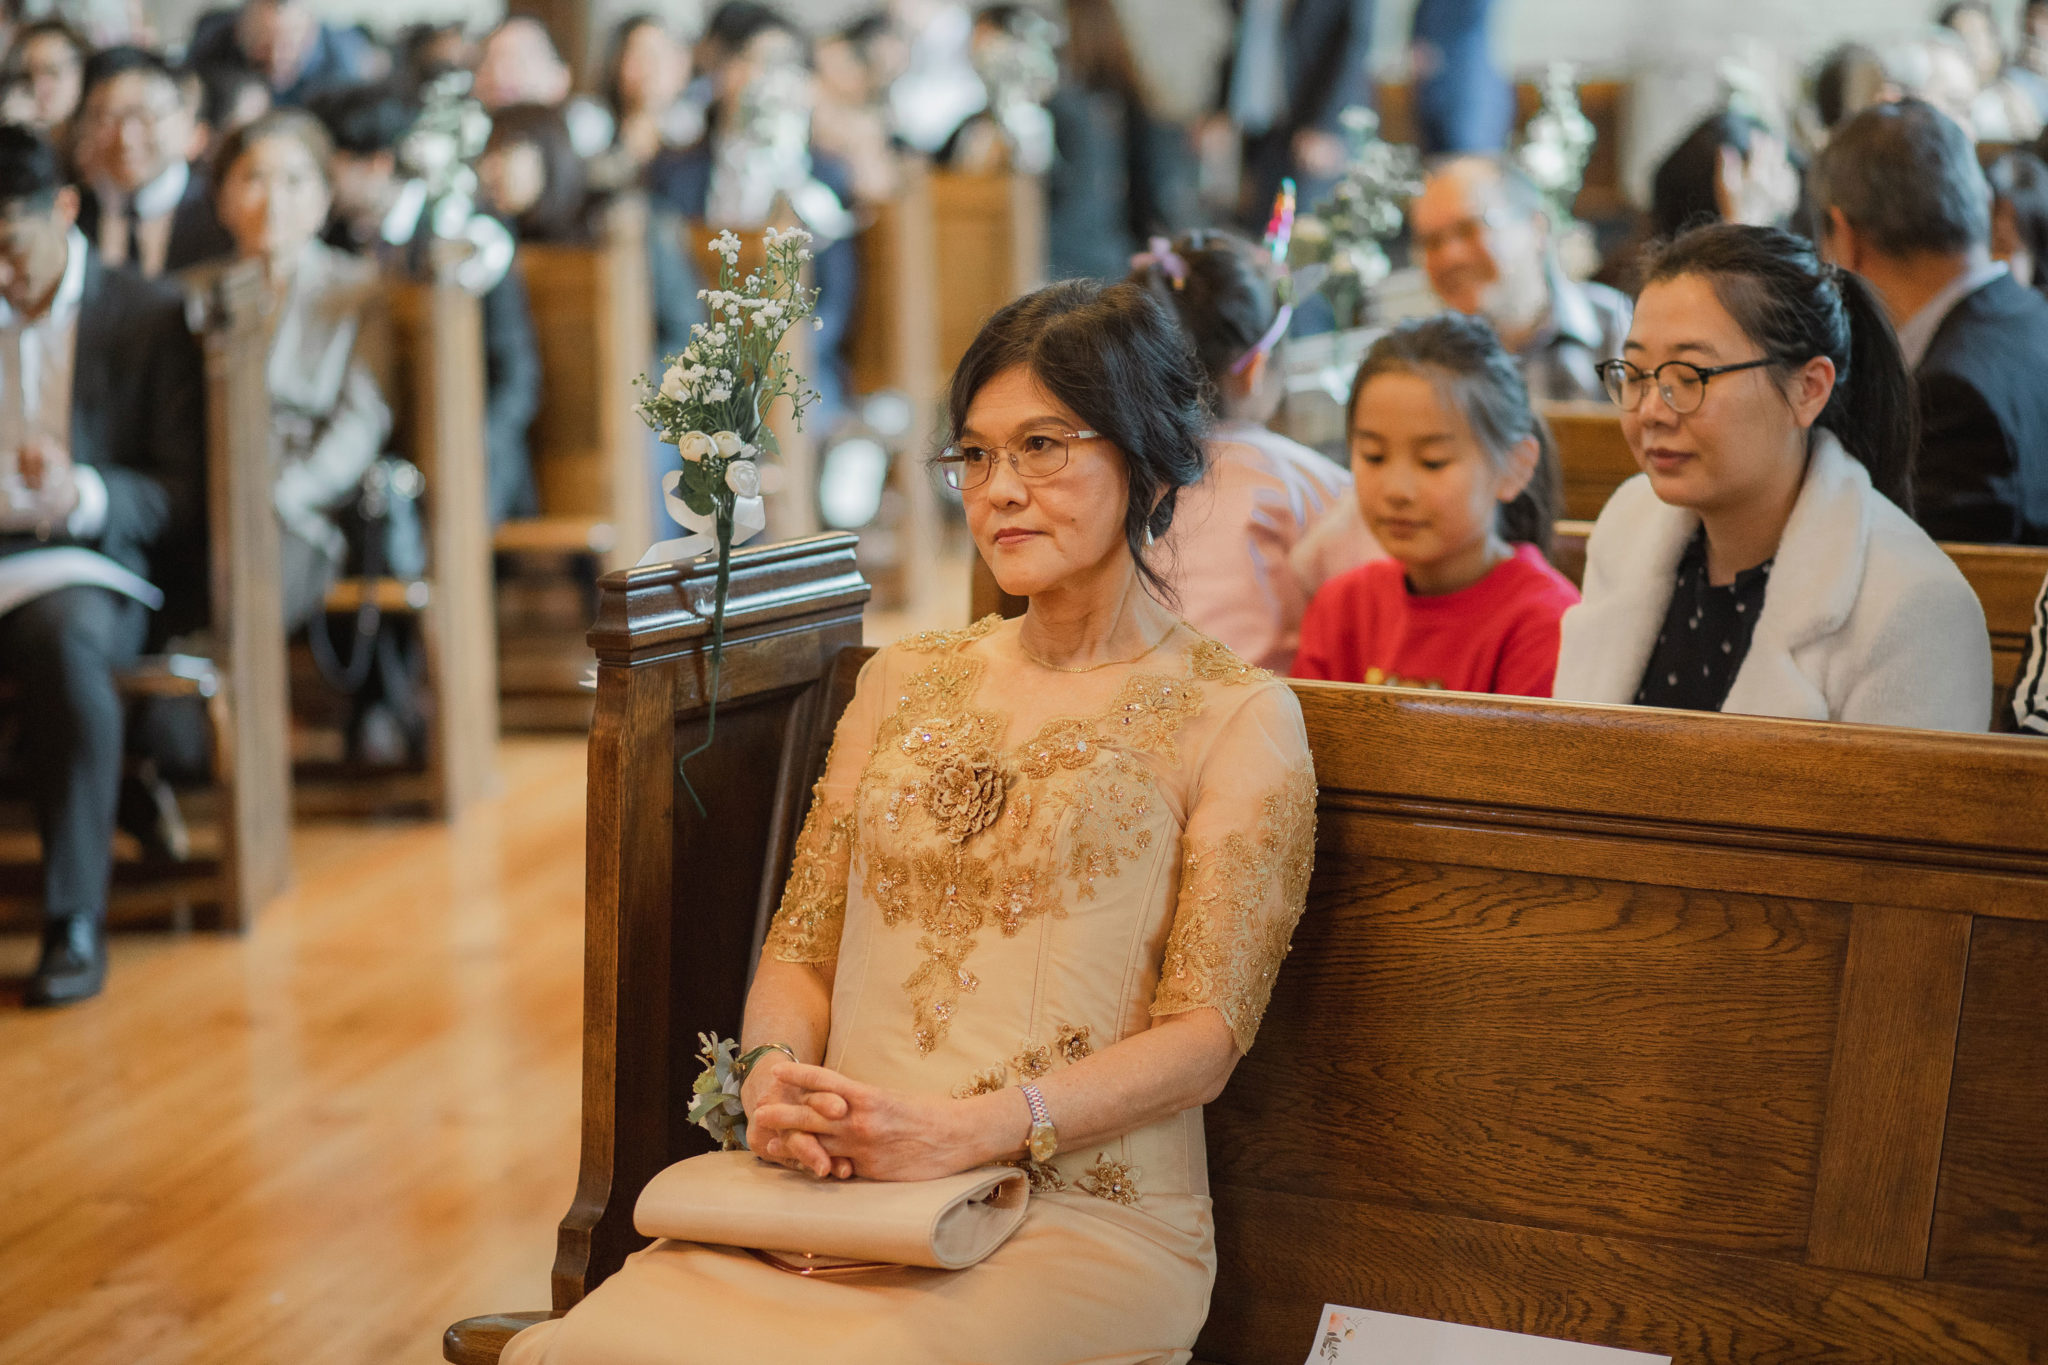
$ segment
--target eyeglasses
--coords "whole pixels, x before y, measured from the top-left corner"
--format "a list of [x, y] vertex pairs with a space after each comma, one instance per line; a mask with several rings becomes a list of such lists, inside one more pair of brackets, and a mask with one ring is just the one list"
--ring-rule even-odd
[[1708, 380], [1720, 375], [1763, 367], [1773, 363], [1769, 358], [1715, 367], [1700, 367], [1684, 361], [1667, 361], [1648, 373], [1625, 359], [1609, 359], [1597, 367], [1607, 395], [1623, 411], [1636, 411], [1653, 382], [1666, 406], [1675, 414], [1688, 414], [1700, 408]]
[[1099, 438], [1099, 433], [1089, 430], [1064, 433], [1034, 433], [1023, 438], [1017, 449], [968, 443], [951, 446], [937, 459], [948, 487], [961, 491], [979, 486], [990, 478], [999, 460], [1006, 457], [1021, 478], [1042, 479], [1057, 473], [1067, 465], [1072, 443]]

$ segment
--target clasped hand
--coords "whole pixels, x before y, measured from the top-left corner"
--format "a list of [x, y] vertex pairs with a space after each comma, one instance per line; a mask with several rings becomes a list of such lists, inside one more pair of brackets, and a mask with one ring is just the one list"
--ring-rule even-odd
[[4, 497], [0, 497], [0, 530], [21, 530], [59, 525], [68, 519], [78, 504], [78, 490], [69, 451], [62, 444], [37, 436], [20, 445]]
[[1000, 1111], [978, 1100], [960, 1101], [906, 1094], [860, 1083], [825, 1067], [784, 1061], [749, 1077], [742, 1099], [748, 1114], [749, 1147], [762, 1158], [825, 1178], [863, 1178], [900, 1181], [937, 1178], [971, 1168], [985, 1158], [979, 1149], [995, 1150], [1001, 1145], [979, 1141], [984, 1131], [1000, 1121]]

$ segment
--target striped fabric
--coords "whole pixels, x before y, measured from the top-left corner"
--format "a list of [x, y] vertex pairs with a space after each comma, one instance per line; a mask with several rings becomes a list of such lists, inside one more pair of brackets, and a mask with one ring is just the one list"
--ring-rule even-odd
[[2044, 581], [2043, 587], [2036, 600], [2032, 625], [2016, 682], [2012, 706], [2014, 719], [2020, 731], [2048, 735], [2048, 581]]

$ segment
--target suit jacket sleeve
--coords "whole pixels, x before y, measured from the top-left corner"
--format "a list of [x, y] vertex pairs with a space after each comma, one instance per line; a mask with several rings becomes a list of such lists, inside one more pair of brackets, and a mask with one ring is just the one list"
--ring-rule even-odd
[[107, 516], [99, 538], [102, 544], [151, 547], [199, 525], [206, 455], [205, 378], [200, 350], [175, 300], [166, 298], [140, 320], [148, 342], [133, 353], [145, 357], [141, 382], [146, 429], [140, 466], [109, 461], [95, 465], [109, 492]]
[[1313, 97], [1297, 107], [1301, 114], [1301, 125], [1334, 132], [1339, 128], [1338, 117], [1348, 107], [1371, 104], [1370, 58], [1375, 14], [1375, 0], [1331, 0], [1345, 11], [1331, 39], [1340, 50], [1323, 90], [1305, 93]]
[[1979, 391], [1960, 375], [1944, 372], [1922, 373], [1918, 381], [1922, 436], [1913, 485], [1916, 520], [1934, 539], [2008, 544], [2018, 538], [2020, 523], [2016, 462], [2003, 428]]

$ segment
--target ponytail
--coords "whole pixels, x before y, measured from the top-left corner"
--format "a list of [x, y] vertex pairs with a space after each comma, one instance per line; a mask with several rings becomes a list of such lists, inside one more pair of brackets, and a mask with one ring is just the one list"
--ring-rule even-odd
[[1919, 413], [1909, 372], [1893, 327], [1873, 287], [1852, 271], [1833, 269], [1849, 323], [1850, 351], [1848, 369], [1838, 372], [1835, 391], [1818, 424], [1836, 435], [1845, 448], [1867, 466], [1874, 487], [1911, 516], [1914, 511], [1912, 496], [1913, 467], [1919, 439]]
[[1837, 370], [1834, 389], [1815, 425], [1834, 434], [1849, 455], [1865, 465], [1874, 488], [1910, 514], [1912, 466], [1918, 439], [1918, 420], [1911, 381], [1898, 340], [1876, 294], [1866, 282], [1848, 271], [1821, 263], [1809, 242], [1778, 229], [1725, 223], [1697, 227], [1654, 249], [1642, 275], [1645, 286], [1685, 275], [1704, 279], [1733, 320], [1783, 375], [1825, 355]]
[[1463, 417], [1496, 472], [1506, 465], [1511, 448], [1524, 440], [1535, 439], [1539, 451], [1535, 469], [1521, 493], [1497, 512], [1496, 529], [1503, 541], [1532, 544], [1548, 557], [1562, 503], [1562, 467], [1551, 432], [1533, 408], [1519, 363], [1506, 350], [1486, 321], [1452, 312], [1399, 324], [1377, 340], [1369, 350], [1355, 378], [1347, 409], [1347, 427], [1354, 421], [1362, 393], [1371, 380], [1387, 373], [1416, 373], [1440, 382], [1445, 398]]

